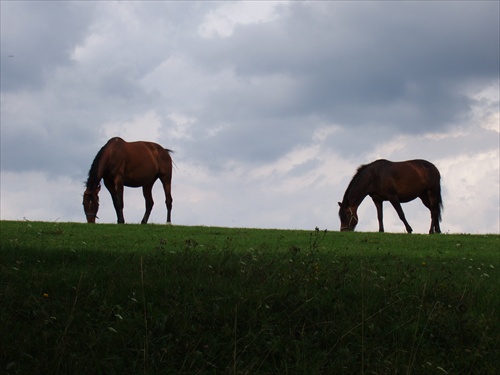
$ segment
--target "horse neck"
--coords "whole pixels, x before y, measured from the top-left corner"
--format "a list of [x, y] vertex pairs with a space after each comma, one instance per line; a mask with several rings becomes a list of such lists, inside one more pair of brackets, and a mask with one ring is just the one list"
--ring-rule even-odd
[[86, 184], [87, 190], [94, 191], [100, 186], [100, 182], [103, 176], [104, 172], [104, 164], [106, 159], [104, 155], [107, 145], [104, 145], [98, 153], [95, 158], [92, 164], [88, 174], [88, 178]]
[[368, 190], [369, 180], [368, 176], [364, 173], [360, 173], [355, 176], [349, 185], [344, 196], [343, 203], [348, 207], [353, 207], [357, 208], [362, 202], [368, 194]]
[[91, 192], [97, 190], [97, 189], [100, 185], [100, 178], [94, 176], [90, 176], [87, 181], [86, 184], [86, 189]]
[[359, 206], [368, 194], [366, 193], [354, 194], [350, 193], [344, 200], [345, 204], [346, 202], [347, 207], [356, 208]]

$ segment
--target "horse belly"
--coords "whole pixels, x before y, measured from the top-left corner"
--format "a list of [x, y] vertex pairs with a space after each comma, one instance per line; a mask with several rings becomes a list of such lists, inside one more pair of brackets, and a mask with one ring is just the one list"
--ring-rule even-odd
[[397, 193], [399, 201], [405, 203], [413, 200], [420, 196], [425, 189], [425, 186], [422, 184], [403, 183], [398, 186]]
[[156, 175], [140, 175], [142, 174], [132, 175], [131, 174], [127, 176], [129, 177], [124, 178], [123, 181], [124, 185], [128, 187], [140, 187], [153, 183], [156, 179]]
[[143, 165], [134, 165], [133, 163], [126, 166], [125, 171], [123, 174], [123, 182], [125, 186], [132, 187], [141, 187], [150, 184], [156, 180], [157, 174], [157, 168], [147, 167]]
[[158, 164], [150, 149], [141, 142], [129, 143], [131, 146], [127, 153], [126, 162], [124, 166], [123, 181], [125, 186], [132, 187], [141, 187], [152, 183], [156, 180], [158, 173]]

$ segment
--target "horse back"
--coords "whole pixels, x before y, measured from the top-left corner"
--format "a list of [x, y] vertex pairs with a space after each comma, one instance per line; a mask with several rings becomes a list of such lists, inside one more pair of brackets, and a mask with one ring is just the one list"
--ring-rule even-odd
[[429, 183], [433, 183], [440, 180], [440, 174], [437, 168], [431, 163], [422, 159], [416, 159], [412, 160], [397, 162], [393, 162], [385, 160], [380, 160], [381, 164], [378, 168], [376, 168], [377, 173], [387, 179], [392, 178], [398, 180], [402, 179], [407, 180], [421, 181], [427, 185]]
[[144, 141], [127, 142], [120, 138], [116, 137], [108, 141], [105, 155], [108, 174], [112, 176], [118, 175], [122, 177], [126, 186], [143, 186], [145, 183], [152, 182], [158, 178], [162, 178], [171, 179], [172, 167], [172, 161], [169, 151], [156, 143]]
[[172, 161], [169, 150], [166, 149], [156, 143], [144, 141], [139, 141], [135, 142], [130, 142], [127, 154], [128, 162], [141, 164], [142, 168], [147, 168], [149, 167], [155, 170], [158, 176], [163, 176], [171, 173], [172, 167]]
[[401, 201], [409, 201], [414, 199], [425, 191], [429, 189], [440, 191], [440, 174], [437, 168], [431, 163], [425, 160], [418, 159], [399, 162], [393, 162], [385, 160], [379, 160], [373, 163], [372, 177], [374, 182], [374, 186], [377, 191], [376, 195], [397, 194]]
[[422, 179], [423, 179], [427, 182], [428, 188], [440, 184], [440, 177], [441, 179], [440, 173], [436, 166], [430, 162], [426, 160], [420, 159], [412, 160], [406, 162], [412, 165]]

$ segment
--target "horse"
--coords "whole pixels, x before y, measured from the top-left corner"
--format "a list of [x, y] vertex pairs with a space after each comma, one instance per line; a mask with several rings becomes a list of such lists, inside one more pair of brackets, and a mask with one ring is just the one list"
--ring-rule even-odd
[[353, 231], [358, 223], [357, 209], [367, 195], [371, 197], [376, 207], [379, 225], [379, 232], [384, 232], [383, 219], [383, 201], [389, 201], [395, 209], [399, 217], [404, 224], [407, 232], [412, 233], [412, 229], [405, 217], [401, 204], [419, 198], [430, 211], [431, 215], [431, 223], [429, 234], [436, 233], [441, 233], [440, 227], [441, 213], [443, 206], [440, 183], [441, 177], [437, 168], [431, 163], [425, 160], [411, 160], [399, 162], [393, 162], [382, 159], [360, 166], [347, 187], [342, 202], [338, 202], [340, 207], [339, 214], [341, 224], [340, 231]]
[[146, 224], [154, 204], [152, 196], [152, 187], [158, 178], [162, 183], [166, 198], [167, 216], [167, 224], [171, 224], [171, 213], [173, 200], [171, 195], [172, 161], [170, 154], [174, 152], [155, 143], [142, 141], [132, 142], [127, 142], [117, 136], [109, 140], [99, 151], [93, 160], [86, 183], [86, 189], [83, 196], [83, 205], [87, 223], [95, 223], [99, 206], [99, 194], [102, 179], [110, 194], [116, 211], [118, 224], [124, 224], [123, 212], [124, 204], [123, 198], [124, 186], [131, 187], [142, 187], [146, 210], [140, 224]]

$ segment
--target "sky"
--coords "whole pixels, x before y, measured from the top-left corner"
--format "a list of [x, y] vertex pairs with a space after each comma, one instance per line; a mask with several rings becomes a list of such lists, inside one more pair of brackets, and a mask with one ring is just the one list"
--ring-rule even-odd
[[[110, 137], [119, 136], [128, 141], [148, 140], [174, 150], [172, 224], [234, 227], [339, 230], [338, 204], [358, 166], [382, 158], [392, 160], [427, 159], [440, 169], [444, 210], [441, 226], [443, 233], [500, 233], [500, 119], [499, 115], [500, 1], [318, 2], [283, 1], [248, 2], [119, 2], [1, 1], [1, 145], [0, 219], [59, 222], [86, 222], [81, 202], [86, 178], [93, 158]], [[415, 233], [428, 233], [431, 214], [418, 199], [402, 206]], [[126, 188], [124, 216], [127, 223], [139, 223], [145, 210], [141, 189]], [[357, 231], [378, 231], [376, 210], [369, 196], [360, 206]], [[157, 182], [153, 192], [155, 203], [149, 222], [163, 224], [167, 218], [161, 184]], [[98, 223], [115, 223], [116, 217], [108, 191], [102, 189]], [[384, 224], [387, 232], [403, 233], [404, 226], [388, 201], [384, 205]]]

